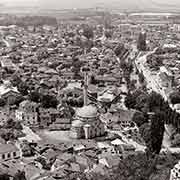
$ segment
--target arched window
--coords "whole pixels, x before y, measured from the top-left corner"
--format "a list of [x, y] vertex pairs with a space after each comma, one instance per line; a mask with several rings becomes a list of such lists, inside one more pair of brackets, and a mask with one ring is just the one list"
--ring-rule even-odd
[[11, 154], [9, 152], [7, 156], [9, 159], [11, 156]]
[[5, 159], [5, 154], [2, 154], [2, 159]]
[[13, 152], [13, 156], [16, 157], [16, 152]]

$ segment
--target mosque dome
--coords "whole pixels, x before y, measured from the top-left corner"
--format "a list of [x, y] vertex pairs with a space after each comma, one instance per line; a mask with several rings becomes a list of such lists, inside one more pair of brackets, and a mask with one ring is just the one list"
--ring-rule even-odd
[[94, 118], [98, 116], [98, 112], [96, 107], [91, 105], [87, 105], [89, 106], [85, 106], [77, 110], [76, 114], [78, 117], [85, 118]]

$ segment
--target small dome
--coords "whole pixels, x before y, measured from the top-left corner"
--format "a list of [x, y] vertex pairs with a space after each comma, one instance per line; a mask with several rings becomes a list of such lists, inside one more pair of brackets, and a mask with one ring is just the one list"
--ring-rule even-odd
[[82, 127], [84, 125], [82, 121], [78, 120], [74, 120], [72, 123], [72, 127]]
[[98, 114], [97, 109], [95, 106], [89, 105], [90, 106], [85, 106], [77, 110], [76, 115], [83, 118], [92, 118], [97, 117]]

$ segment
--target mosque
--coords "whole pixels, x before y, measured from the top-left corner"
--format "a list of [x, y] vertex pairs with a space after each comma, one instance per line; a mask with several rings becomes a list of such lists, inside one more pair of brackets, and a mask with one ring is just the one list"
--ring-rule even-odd
[[84, 105], [83, 107], [76, 110], [76, 112], [74, 120], [73, 119], [72, 124], [70, 134], [71, 137], [77, 139], [91, 139], [96, 137], [103, 136], [105, 133], [105, 129], [104, 124], [100, 119], [98, 111], [95, 105], [88, 105], [87, 100], [87, 95], [88, 81], [87, 72], [85, 72], [85, 76], [84, 91]]

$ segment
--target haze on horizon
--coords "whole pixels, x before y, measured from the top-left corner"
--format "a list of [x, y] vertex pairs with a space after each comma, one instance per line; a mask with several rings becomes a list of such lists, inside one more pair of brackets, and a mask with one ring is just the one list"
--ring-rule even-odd
[[169, 8], [169, 7], [173, 8], [180, 8], [180, 0], [89, 0], [91, 1], [85, 0], [0, 0], [0, 4], [2, 4], [5, 6], [35, 6], [40, 8], [49, 9], [56, 9], [75, 8], [89, 8], [98, 6], [111, 7], [115, 7], [135, 9], [145, 9], [150, 7], [155, 8], [163, 6]]

